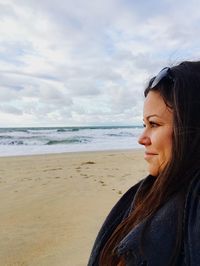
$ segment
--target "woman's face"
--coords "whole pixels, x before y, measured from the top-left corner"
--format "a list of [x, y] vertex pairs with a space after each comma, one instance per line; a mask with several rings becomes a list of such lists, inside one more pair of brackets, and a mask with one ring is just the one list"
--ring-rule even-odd
[[138, 142], [145, 147], [145, 153], [144, 157], [148, 164], [149, 168], [149, 173], [154, 176], [156, 176], [165, 168], [166, 164], [170, 161], [171, 157], [172, 149], [172, 143], [173, 121], [173, 115], [172, 110], [167, 107], [162, 97], [158, 92], [150, 91], [147, 96], [144, 103], [143, 119], [144, 121], [144, 130], [142, 134], [139, 138]]

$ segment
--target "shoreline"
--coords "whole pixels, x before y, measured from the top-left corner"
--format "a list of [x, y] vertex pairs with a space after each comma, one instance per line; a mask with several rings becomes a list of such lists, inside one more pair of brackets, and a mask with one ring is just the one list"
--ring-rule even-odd
[[9, 155], [1, 156], [0, 154], [0, 159], [2, 158], [25, 157], [46, 156], [63, 155], [72, 154], [70, 155], [77, 154], [82, 154], [87, 153], [85, 154], [92, 153], [107, 153], [112, 152], [116, 153], [123, 152], [135, 152], [139, 151], [139, 152], [143, 150], [143, 147], [139, 148], [135, 148], [125, 149], [117, 149], [99, 150], [93, 150], [83, 151], [79, 151], [59, 152], [43, 153], [33, 154]]
[[69, 265], [86, 266], [90, 252], [99, 229], [101, 225], [111, 208], [127, 189], [143, 178], [146, 174], [146, 166], [143, 157], [143, 150], [131, 149], [129, 150], [80, 152], [34, 155], [0, 157], [0, 209], [1, 213], [0, 228], [0, 260], [2, 265], [55, 266], [64, 266]]

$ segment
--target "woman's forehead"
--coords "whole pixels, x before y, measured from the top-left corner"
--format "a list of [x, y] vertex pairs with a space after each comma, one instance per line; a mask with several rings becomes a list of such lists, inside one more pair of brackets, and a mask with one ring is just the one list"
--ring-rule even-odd
[[167, 119], [170, 117], [168, 116], [172, 116], [172, 112], [166, 104], [163, 99], [159, 92], [151, 91], [150, 91], [145, 99], [143, 112], [144, 118], [148, 119], [153, 116], [162, 118]]

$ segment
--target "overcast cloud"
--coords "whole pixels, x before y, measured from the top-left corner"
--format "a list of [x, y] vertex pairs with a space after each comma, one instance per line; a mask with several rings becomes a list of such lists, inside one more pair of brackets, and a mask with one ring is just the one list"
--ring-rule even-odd
[[42, 0], [38, 1], [24, 0], [0, 0], [0, 126], [41, 126], [106, 125], [133, 125], [142, 123], [142, 112], [143, 90], [149, 78], [158, 72], [162, 67], [176, 63], [183, 60], [200, 60], [200, 51], [199, 47], [200, 39], [200, 2], [193, 0], [189, 2], [166, 0], [162, 1], [100, 0]]

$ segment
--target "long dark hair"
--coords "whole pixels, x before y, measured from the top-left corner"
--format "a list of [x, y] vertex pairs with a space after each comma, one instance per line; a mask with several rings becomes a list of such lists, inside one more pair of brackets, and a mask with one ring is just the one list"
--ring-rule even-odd
[[[187, 187], [192, 178], [194, 172], [200, 168], [200, 61], [198, 62], [183, 62], [176, 66], [170, 68], [171, 73], [174, 77], [173, 82], [166, 79], [161, 80], [155, 87], [151, 88], [152, 83], [155, 78], [151, 79], [144, 93], [146, 97], [150, 91], [158, 91], [167, 105], [173, 112], [173, 121], [172, 156], [170, 161], [162, 172], [155, 178], [149, 184], [145, 189], [141, 189], [135, 200], [135, 207], [131, 214], [120, 224], [116, 228], [102, 250], [98, 265], [107, 266], [125, 265], [124, 259], [117, 257], [114, 251], [117, 245], [130, 231], [137, 224], [146, 218], [151, 219], [158, 209], [170, 199], [174, 193], [180, 192], [184, 195]], [[173, 265], [177, 258], [178, 251], [180, 250], [181, 244], [182, 231], [180, 222], [174, 254], [171, 259], [170, 265]], [[180, 218], [182, 213], [180, 208]], [[184, 196], [182, 203], [184, 205]]]

